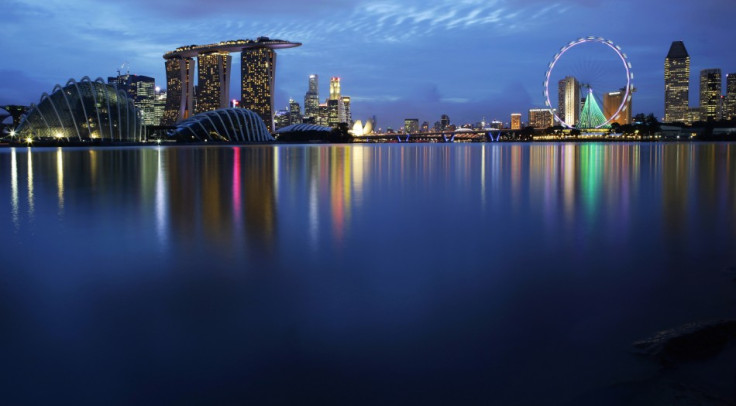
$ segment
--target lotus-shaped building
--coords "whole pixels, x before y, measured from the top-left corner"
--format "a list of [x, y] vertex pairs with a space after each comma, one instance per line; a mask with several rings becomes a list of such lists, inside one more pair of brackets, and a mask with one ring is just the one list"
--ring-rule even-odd
[[85, 141], [96, 140], [115, 142], [132, 142], [141, 141], [143, 137], [143, 126], [140, 114], [125, 91], [105, 82], [100, 77], [94, 81], [85, 76], [81, 81], [69, 80], [64, 87], [56, 85], [51, 94], [44, 93], [41, 97], [38, 105], [32, 105], [15, 132], [18, 137], [41, 140], [48, 139]]
[[260, 116], [251, 110], [239, 108], [224, 108], [198, 114], [177, 124], [177, 128], [172, 135], [179, 140], [185, 141], [259, 142], [270, 142], [274, 140]]

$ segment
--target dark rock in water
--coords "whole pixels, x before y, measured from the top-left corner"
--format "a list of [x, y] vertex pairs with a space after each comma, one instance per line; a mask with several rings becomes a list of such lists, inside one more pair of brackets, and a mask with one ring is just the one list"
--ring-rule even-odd
[[676, 328], [662, 331], [649, 338], [635, 342], [633, 345], [638, 353], [653, 357], [666, 364], [681, 361], [692, 361], [706, 359], [714, 356], [721, 352], [729, 342], [736, 340], [736, 320], [718, 320], [714, 321], [695, 322], [686, 324]]

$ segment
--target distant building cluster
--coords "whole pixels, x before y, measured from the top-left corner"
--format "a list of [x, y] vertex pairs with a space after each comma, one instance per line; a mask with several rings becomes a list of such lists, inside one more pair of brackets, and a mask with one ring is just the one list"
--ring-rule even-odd
[[335, 77], [330, 78], [329, 96], [324, 102], [320, 104], [319, 91], [319, 75], [311, 74], [308, 79], [308, 89], [304, 97], [304, 110], [303, 115], [299, 103], [290, 98], [288, 108], [276, 112], [275, 121], [275, 127], [279, 129], [288, 126], [303, 123], [335, 128], [343, 124], [350, 129], [353, 125], [350, 96], [341, 95], [341, 78]]
[[695, 107], [689, 106], [690, 57], [682, 41], [673, 41], [664, 62], [665, 76], [665, 112], [664, 121], [668, 123], [678, 123], [691, 124], [699, 121], [736, 120], [736, 73], [726, 74], [726, 94], [722, 94], [722, 78], [721, 69], [704, 69], [700, 71], [699, 80], [699, 105]]

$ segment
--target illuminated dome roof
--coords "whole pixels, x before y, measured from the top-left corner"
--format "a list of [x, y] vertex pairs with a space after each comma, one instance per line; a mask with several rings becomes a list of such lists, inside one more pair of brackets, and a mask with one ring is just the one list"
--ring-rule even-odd
[[55, 86], [51, 94], [43, 93], [38, 104], [32, 106], [15, 131], [19, 137], [38, 139], [82, 140], [99, 139], [107, 141], [140, 141], [143, 134], [142, 120], [132, 101], [124, 91], [104, 82], [101, 78], [91, 81], [87, 76], [80, 81], [69, 80], [63, 88], [59, 85]]
[[295, 124], [283, 127], [276, 131], [277, 134], [285, 133], [298, 132], [309, 132], [313, 131], [328, 132], [328, 133], [332, 131], [332, 127], [327, 127], [310, 124]]
[[224, 108], [216, 110], [200, 113], [178, 124], [173, 136], [181, 140], [204, 141], [245, 142], [269, 142], [274, 140], [260, 116], [256, 113], [250, 110], [239, 108]]

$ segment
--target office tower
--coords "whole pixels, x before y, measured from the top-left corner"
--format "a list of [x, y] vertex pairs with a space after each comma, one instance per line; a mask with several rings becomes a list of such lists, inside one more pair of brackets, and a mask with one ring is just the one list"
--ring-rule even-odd
[[720, 114], [721, 82], [721, 69], [705, 69], [700, 72], [700, 105], [702, 120], [706, 121], [719, 120], [720, 118]]
[[242, 83], [241, 94], [241, 107], [254, 111], [261, 116], [269, 130], [274, 129], [273, 116], [273, 95], [276, 61], [276, 54], [274, 50], [266, 47], [261, 47], [257, 48], [242, 49], [241, 60], [241, 79]]
[[345, 121], [344, 122], [348, 124], [350, 126], [352, 123], [352, 116], [350, 107], [351, 105], [351, 100], [350, 96], [342, 96], [342, 100], [344, 109], [344, 117]]
[[450, 119], [448, 115], [444, 114], [441, 117], [439, 124], [439, 130], [442, 131], [446, 130], [449, 127], [450, 123]]
[[316, 121], [316, 124], [320, 126], [327, 126], [329, 125], [328, 120], [329, 116], [328, 111], [328, 107], [327, 103], [321, 103], [318, 107], [318, 113]]
[[319, 98], [318, 79], [318, 75], [314, 74], [309, 76], [308, 90], [306, 93], [304, 99], [304, 116], [308, 117], [313, 119], [317, 117], [319, 112]]
[[167, 96], [167, 92], [163, 91], [157, 90], [154, 100], [154, 112], [153, 125], [160, 125], [164, 114]]
[[419, 120], [417, 119], [405, 119], [404, 124], [404, 132], [408, 134], [413, 133], [417, 133], [419, 130]]
[[554, 125], [553, 114], [549, 109], [529, 109], [528, 114], [528, 121], [530, 126], [536, 129], [546, 129]]
[[579, 103], [580, 99], [580, 84], [574, 77], [568, 76], [558, 82], [558, 117], [565, 122], [569, 126], [575, 126], [579, 120], [580, 107]]
[[512, 113], [511, 116], [511, 127], [509, 127], [513, 130], [520, 130], [521, 128], [521, 113]]
[[724, 119], [732, 120], [736, 119], [736, 73], [727, 74], [726, 81], [726, 93], [724, 103]]
[[425, 132], [429, 132], [429, 123], [426, 121], [424, 121], [421, 126], [421, 131], [427, 133]]
[[279, 129], [290, 125], [290, 114], [288, 110], [284, 109], [274, 112], [274, 123], [275, 129]]
[[689, 109], [689, 91], [690, 59], [686, 49], [682, 41], [676, 41], [671, 44], [670, 49], [665, 60], [665, 113], [664, 122], [687, 122]]
[[151, 77], [139, 75], [132, 75], [128, 73], [112, 77], [108, 77], [108, 84], [114, 85], [116, 89], [124, 91], [133, 102], [135, 106], [140, 112], [144, 125], [154, 125], [154, 115], [155, 79]]
[[[611, 119], [621, 105], [625, 94], [625, 89], [621, 89], [620, 91], [604, 93], [603, 104], [603, 113], [607, 120]], [[617, 123], [621, 125], [632, 124], [632, 116], [631, 111], [632, 99], [630, 98], [618, 115], [611, 120], [611, 123]]]
[[173, 125], [180, 121], [188, 118], [193, 114], [194, 102], [194, 62], [193, 58], [185, 57], [175, 57], [167, 59], [165, 63], [167, 80], [167, 93], [166, 106], [163, 119], [160, 125]]
[[338, 77], [332, 77], [330, 81], [330, 100], [336, 100], [340, 99], [341, 95], [341, 91], [340, 78]]
[[197, 59], [198, 65], [198, 86], [196, 111], [197, 113], [215, 110], [228, 107], [230, 98], [229, 95], [231, 72], [231, 57], [228, 52], [213, 52], [207, 53], [199, 54]]
[[290, 98], [289, 103], [289, 124], [298, 124], [302, 123], [302, 119], [301, 110], [299, 103]]

